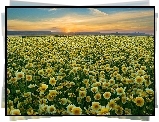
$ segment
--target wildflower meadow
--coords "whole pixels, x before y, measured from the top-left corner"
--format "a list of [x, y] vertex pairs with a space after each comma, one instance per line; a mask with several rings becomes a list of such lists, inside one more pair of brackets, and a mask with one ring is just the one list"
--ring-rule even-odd
[[155, 86], [154, 75], [154, 36], [126, 36], [104, 35], [75, 35], [71, 36], [67, 35], [65, 36], [36, 36], [32, 37], [12, 36], [7, 36], [7, 102], [7, 114], [10, 115], [67, 115], [142, 115], [154, 115], [155, 108], [154, 104], [155, 102], [154, 95]]

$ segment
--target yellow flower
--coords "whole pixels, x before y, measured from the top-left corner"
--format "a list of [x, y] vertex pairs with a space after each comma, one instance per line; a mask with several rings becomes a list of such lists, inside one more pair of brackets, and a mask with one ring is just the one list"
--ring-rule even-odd
[[130, 84], [134, 84], [134, 79], [126, 79], [129, 85]]
[[19, 100], [19, 98], [17, 97], [15, 98], [14, 99], [14, 103], [17, 103]]
[[[87, 80], [91, 79], [90, 80], [94, 79], [94, 76], [93, 75], [89, 75], [89, 79]], [[91, 71], [90, 70], [90, 72], [91, 72]]]
[[35, 112], [34, 112], [32, 108], [30, 108], [27, 110], [27, 114], [30, 115], [34, 115]]
[[46, 104], [47, 103], [47, 99], [42, 98], [42, 99], [39, 100], [39, 103], [42, 104]]
[[94, 77], [91, 81], [92, 83], [96, 83], [97, 81]]
[[149, 80], [150, 76], [149, 75], [145, 75], [143, 76], [145, 80]]
[[27, 87], [29, 88], [33, 88], [37, 86], [36, 84], [31, 84]]
[[138, 84], [142, 84], [144, 82], [144, 78], [139, 76], [138, 75], [135, 79], [135, 82]]
[[8, 70], [7, 74], [7, 78], [11, 77], [11, 74]]
[[93, 111], [98, 111], [101, 107], [100, 103], [98, 102], [92, 102], [92, 106], [91, 107]]
[[142, 107], [144, 104], [144, 99], [141, 97], [136, 97], [135, 100], [136, 105]]
[[105, 89], [109, 87], [110, 85], [109, 81], [107, 84], [107, 82], [103, 82], [105, 83], [102, 83], [102, 89]]
[[145, 72], [144, 70], [138, 70], [137, 73], [137, 75], [142, 76], [146, 73]]
[[86, 88], [85, 87], [81, 87], [80, 90], [82, 91], [86, 91]]
[[97, 82], [91, 85], [94, 87], [98, 87], [101, 86], [101, 82]]
[[65, 109], [63, 112], [62, 110], [62, 115], [70, 115]]
[[11, 94], [10, 93], [10, 91], [7, 87], [7, 95]]
[[111, 95], [111, 93], [109, 92], [105, 92], [103, 95], [103, 96], [105, 99], [109, 99]]
[[141, 66], [140, 69], [142, 70], [146, 70], [147, 69], [146, 66]]
[[67, 81], [66, 86], [68, 89], [71, 88], [71, 84], [68, 82]]
[[77, 100], [78, 104], [81, 104], [81, 98], [79, 97], [77, 97]]
[[90, 86], [89, 82], [88, 84], [85, 84], [86, 88], [88, 89]]
[[151, 102], [155, 99], [154, 98], [152, 99], [146, 98], [146, 102]]
[[13, 63], [12, 66], [15, 67], [16, 65], [16, 63]]
[[131, 109], [125, 108], [125, 109], [124, 112], [125, 110], [125, 115], [131, 115]]
[[97, 114], [98, 115], [110, 115], [109, 108], [104, 106], [102, 106], [101, 109]]
[[115, 101], [116, 100], [111, 99], [113, 100], [110, 100], [108, 104], [109, 108], [114, 109], [115, 109], [116, 104]]
[[77, 96], [73, 93], [68, 93], [68, 96], [71, 97], [75, 97]]
[[53, 101], [54, 97], [55, 96], [53, 96], [49, 94], [48, 93], [47, 98], [49, 101]]
[[[100, 75], [104, 75], [105, 73], [106, 72], [102, 71], [101, 70]], [[103, 69], [104, 69], [104, 67], [100, 68]]]
[[116, 89], [117, 95], [121, 95], [125, 93], [123, 88], [121, 87]]
[[51, 114], [56, 113], [56, 109], [54, 105], [49, 106], [47, 108], [47, 112]]
[[26, 92], [28, 93], [24, 93], [23, 97], [31, 97], [31, 92]]
[[113, 74], [113, 77], [116, 77], [118, 73], [116, 70]]
[[57, 76], [57, 80], [62, 80], [64, 78], [61, 76]]
[[17, 106], [18, 110], [22, 105], [22, 102], [19, 102], [18, 100]]
[[56, 81], [54, 77], [52, 78], [50, 78], [49, 83], [50, 84], [53, 86], [57, 85], [56, 84]]
[[17, 77], [14, 77], [9, 80], [13, 83], [16, 83], [17, 81]]
[[127, 99], [127, 97], [122, 97], [122, 103], [125, 104]]
[[67, 103], [67, 99], [65, 98], [61, 98], [60, 101], [61, 104], [65, 105]]
[[92, 89], [91, 87], [91, 91], [94, 93], [97, 93], [98, 91], [98, 87], [94, 87]]
[[65, 69], [61, 68], [59, 71], [60, 73], [64, 73]]
[[106, 72], [108, 72], [112, 69], [109, 67], [104, 68], [106, 69]]
[[70, 115], [72, 112], [72, 108], [76, 106], [74, 105], [69, 104], [67, 107], [67, 111]]
[[123, 72], [125, 73], [127, 71], [127, 67], [123, 66], [122, 69]]
[[91, 97], [89, 96], [87, 96], [86, 99], [87, 102], [90, 102], [91, 101]]
[[114, 88], [111, 88], [111, 92], [115, 94], [115, 92]]
[[43, 69], [42, 69], [38, 71], [39, 76], [40, 75], [44, 75], [44, 73]]
[[104, 66], [109, 67], [110, 67], [110, 64], [107, 64]]
[[118, 115], [122, 115], [123, 113], [123, 108], [118, 105], [116, 105], [115, 108], [115, 113]]
[[114, 85], [115, 84], [115, 80], [114, 79], [110, 79], [109, 81], [110, 85]]
[[95, 100], [100, 100], [101, 98], [101, 94], [100, 93], [96, 93], [94, 97]]
[[100, 78], [100, 82], [99, 80], [100, 83], [106, 82], [106, 79], [104, 78]]
[[55, 96], [59, 93], [55, 90], [49, 90], [49, 94], [52, 96]]
[[144, 83], [146, 87], [147, 87], [153, 83], [149, 80], [145, 80]]
[[26, 79], [27, 81], [31, 81], [32, 79], [32, 75], [26, 75]]
[[137, 63], [136, 65], [135, 63], [135, 68], [139, 68], [140, 66], [141, 65]]
[[82, 109], [79, 107], [73, 107], [72, 110], [72, 114], [75, 115], [81, 115], [82, 113]]
[[48, 108], [48, 105], [42, 104], [40, 105], [39, 106], [39, 110], [43, 112], [46, 112]]
[[30, 67], [33, 67], [33, 63], [28, 63], [29, 68]]
[[116, 75], [116, 80], [121, 80], [122, 76], [119, 74]]
[[8, 107], [7, 109], [7, 115], [10, 115], [10, 111], [11, 111]]
[[10, 114], [13, 115], [21, 115], [21, 113], [19, 109], [14, 109], [10, 111]]
[[85, 84], [89, 83], [89, 79], [84, 79], [82, 82]]
[[120, 69], [118, 67], [114, 66], [113, 69], [113, 71], [118, 71]]
[[73, 86], [76, 84], [74, 82], [70, 82], [70, 85]]
[[127, 78], [123, 77], [121, 80], [123, 84], [128, 84], [128, 82]]
[[154, 91], [150, 88], [146, 88], [145, 90], [147, 94], [149, 94], [154, 95]]
[[40, 92], [42, 92], [46, 91], [46, 90], [48, 87], [48, 85], [44, 84], [42, 84], [40, 88]]
[[22, 72], [18, 72], [16, 73], [16, 77], [19, 81], [19, 79], [24, 78], [24, 73]]
[[83, 71], [87, 76], [89, 74], [89, 70], [84, 68]]
[[135, 78], [137, 74], [135, 73], [131, 73], [131, 77]]
[[127, 58], [125, 56], [121, 56], [121, 59], [124, 60]]
[[139, 93], [140, 97], [144, 97], [147, 98], [148, 97], [146, 92], [144, 91], [143, 91]]
[[78, 68], [76, 67], [75, 67], [70, 71], [73, 72], [74, 74], [77, 73]]
[[51, 74], [53, 71], [51, 67], [50, 67], [46, 69], [46, 72], [49, 74]]
[[79, 91], [79, 97], [82, 98], [86, 97], [86, 91]]

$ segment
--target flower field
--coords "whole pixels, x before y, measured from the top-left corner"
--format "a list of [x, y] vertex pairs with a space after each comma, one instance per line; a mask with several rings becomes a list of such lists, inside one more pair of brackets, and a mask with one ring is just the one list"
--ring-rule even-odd
[[79, 36], [63, 36], [59, 37], [51, 36], [31, 37], [11, 36], [7, 36], [7, 114], [10, 115], [76, 115], [153, 115], [155, 110], [154, 87], [154, 38], [150, 36], [98, 36]]

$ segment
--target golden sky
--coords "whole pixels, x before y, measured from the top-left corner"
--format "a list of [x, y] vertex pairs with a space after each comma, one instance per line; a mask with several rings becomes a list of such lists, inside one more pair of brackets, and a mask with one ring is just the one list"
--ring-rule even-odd
[[46, 9], [36, 9], [36, 13], [39, 11], [49, 12], [49, 14], [42, 15], [45, 13], [36, 15], [35, 13], [33, 18], [33, 14], [29, 13], [31, 12], [26, 12], [27, 10], [23, 11], [25, 14], [25, 16], [20, 16], [20, 12], [18, 15], [18, 11], [14, 11], [15, 15], [16, 16], [10, 15], [8, 15], [12, 13], [8, 11], [7, 28], [7, 30], [31, 31], [38, 30], [49, 30], [53, 31], [74, 32], [91, 31], [110, 32], [140, 32], [151, 33], [151, 35], [154, 31], [154, 13], [153, 9], [135, 10], [135, 7], [133, 10], [133, 8], [129, 11], [123, 9], [120, 11], [115, 10], [113, 11], [108, 9], [104, 10], [104, 9], [100, 10], [97, 8], [89, 8], [85, 9], [85, 12], [81, 7], [81, 11], [79, 10], [73, 11], [74, 9], [72, 11], [67, 9], [68, 10], [65, 10], [53, 8], [48, 10]]

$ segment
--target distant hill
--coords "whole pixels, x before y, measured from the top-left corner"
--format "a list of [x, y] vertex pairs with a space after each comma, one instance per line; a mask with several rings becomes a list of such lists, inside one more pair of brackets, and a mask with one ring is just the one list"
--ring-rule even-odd
[[141, 33], [117, 33], [119, 32], [113, 33], [107, 33], [93, 32], [72, 32], [68, 33], [60, 32], [43, 31], [7, 31], [7, 34], [8, 36], [11, 35], [28, 36], [35, 36], [50, 35], [121, 35], [136, 36], [150, 36], [149, 34]]
[[32, 35], [50, 35], [51, 33], [51, 31], [7, 31], [7, 35], [17, 35], [24, 36], [29, 35], [27, 36]]

